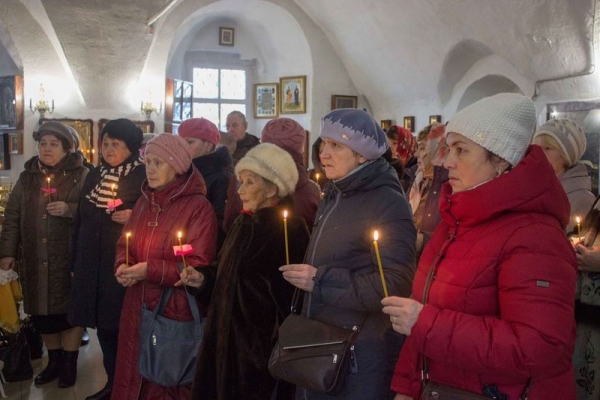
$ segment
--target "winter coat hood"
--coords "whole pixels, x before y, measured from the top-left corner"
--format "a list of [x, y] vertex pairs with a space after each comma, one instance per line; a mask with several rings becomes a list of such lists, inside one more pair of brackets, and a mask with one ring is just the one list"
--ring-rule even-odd
[[536, 145], [531, 145], [527, 151], [525, 158], [515, 166], [512, 170], [473, 189], [453, 194], [449, 183], [445, 183], [442, 188], [442, 195], [440, 199], [440, 210], [443, 218], [450, 226], [459, 223], [463, 226], [473, 226], [496, 218], [505, 212], [526, 213], [542, 213], [550, 215], [557, 219], [563, 229], [567, 226], [569, 219], [570, 206], [566, 194], [541, 148]]
[[233, 160], [226, 146], [220, 146], [215, 151], [203, 156], [197, 157], [192, 160], [194, 166], [204, 175], [208, 175], [222, 170], [223, 169], [230, 169], [233, 174]]

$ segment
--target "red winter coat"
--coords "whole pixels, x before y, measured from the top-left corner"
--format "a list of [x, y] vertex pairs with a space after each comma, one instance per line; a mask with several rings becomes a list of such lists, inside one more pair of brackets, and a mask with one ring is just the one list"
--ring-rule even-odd
[[[127, 288], [121, 314], [116, 372], [111, 400], [149, 399], [188, 399], [191, 386], [167, 388], [143, 380], [138, 372], [139, 336], [139, 323], [143, 297], [149, 308], [154, 309], [157, 305], [163, 288], [172, 287], [179, 279], [180, 272], [176, 261], [181, 261], [181, 257], [175, 257], [172, 246], [177, 245], [176, 233], [181, 230], [184, 236], [183, 243], [193, 245], [194, 252], [186, 256], [187, 264], [193, 266], [208, 266], [215, 258], [217, 235], [217, 224], [216, 217], [211, 205], [205, 197], [206, 187], [201, 175], [194, 166], [187, 174], [178, 178], [159, 191], [151, 190], [145, 181], [142, 190], [142, 195], [134, 207], [130, 218], [123, 230], [123, 234], [117, 245], [115, 269], [125, 261], [125, 232], [131, 232], [129, 247], [129, 265], [144, 261], [148, 262], [148, 271], [146, 280]], [[174, 288], [174, 290], [163, 314], [166, 318], [182, 321], [191, 321], [193, 317], [183, 288]]]
[[[421, 390], [420, 373], [421, 353], [428, 358], [430, 380], [481, 394], [483, 386], [494, 383], [511, 400], [517, 400], [532, 377], [529, 400], [575, 399], [575, 385], [571, 359], [575, 340], [574, 303], [577, 262], [574, 253], [564, 233], [564, 229], [569, 219], [569, 203], [564, 191], [539, 146], [531, 146], [526, 156], [513, 170], [474, 189], [452, 194], [450, 184], [444, 184], [440, 204], [442, 219], [421, 257], [413, 286], [413, 298], [426, 304], [402, 349], [392, 382], [392, 390], [418, 399]], [[427, 291], [429, 270], [433, 271]]]

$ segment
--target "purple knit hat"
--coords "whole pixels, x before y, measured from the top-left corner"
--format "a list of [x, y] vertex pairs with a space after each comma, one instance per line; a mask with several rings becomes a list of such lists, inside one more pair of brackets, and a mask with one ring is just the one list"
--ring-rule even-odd
[[192, 158], [188, 150], [188, 145], [182, 137], [168, 133], [161, 133], [146, 144], [145, 154], [153, 154], [161, 158], [174, 169], [178, 174], [182, 175], [186, 173], [190, 167], [192, 162]]
[[300, 124], [294, 120], [289, 118], [276, 118], [269, 121], [262, 130], [261, 137], [261, 143], [272, 143], [282, 148], [287, 151], [299, 154], [303, 154], [306, 140], [306, 132]]
[[348, 147], [368, 160], [373, 160], [377, 159], [384, 154], [388, 147], [386, 135], [379, 125], [366, 111], [350, 108], [344, 109], [337, 109], [330, 112], [321, 119], [321, 128], [320, 137], [333, 140]]

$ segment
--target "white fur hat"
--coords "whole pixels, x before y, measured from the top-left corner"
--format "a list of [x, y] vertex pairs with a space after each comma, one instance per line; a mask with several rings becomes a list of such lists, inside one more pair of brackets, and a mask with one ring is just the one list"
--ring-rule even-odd
[[531, 141], [536, 123], [536, 111], [533, 102], [528, 98], [522, 95], [513, 93], [502, 93], [479, 100], [460, 111], [451, 119], [446, 128], [446, 134], [453, 132], [464, 136], [515, 166], [524, 156]]
[[236, 175], [245, 170], [251, 171], [272, 182], [278, 187], [278, 196], [282, 198], [294, 192], [299, 177], [295, 162], [289, 153], [276, 145], [269, 143], [263, 143], [251, 149], [238, 163], [235, 168]]

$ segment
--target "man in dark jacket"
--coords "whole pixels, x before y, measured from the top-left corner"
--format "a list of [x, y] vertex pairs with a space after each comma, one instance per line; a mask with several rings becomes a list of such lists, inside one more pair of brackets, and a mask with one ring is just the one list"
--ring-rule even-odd
[[179, 126], [178, 134], [185, 139], [189, 146], [189, 150], [193, 158], [193, 164], [202, 174], [206, 183], [207, 189], [207, 198], [210, 202], [216, 214], [218, 223], [218, 243], [217, 252], [224, 241], [223, 223], [226, 201], [227, 203], [227, 191], [230, 181], [234, 176], [232, 159], [226, 147], [216, 147], [220, 139], [220, 132], [214, 124], [205, 118], [193, 118], [185, 121]]
[[234, 165], [252, 148], [261, 143], [260, 140], [255, 136], [247, 133], [248, 124], [245, 115], [239, 111], [233, 111], [228, 114], [226, 121], [227, 132], [236, 140], [236, 149], [232, 155]]

